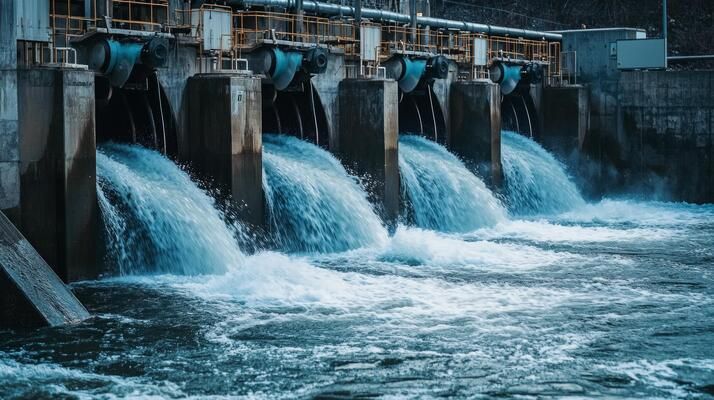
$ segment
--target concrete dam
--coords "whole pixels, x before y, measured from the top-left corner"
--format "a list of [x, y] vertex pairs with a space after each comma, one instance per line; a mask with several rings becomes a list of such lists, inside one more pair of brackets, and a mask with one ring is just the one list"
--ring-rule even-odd
[[382, 398], [578, 396], [691, 398], [713, 394], [714, 337], [706, 331], [712, 322], [714, 202], [714, 85], [713, 71], [678, 71], [667, 68], [666, 38], [650, 38], [635, 28], [584, 29], [546, 32], [431, 17], [425, 1], [375, 3], [298, 0], [0, 0], [0, 287], [0, 398]]

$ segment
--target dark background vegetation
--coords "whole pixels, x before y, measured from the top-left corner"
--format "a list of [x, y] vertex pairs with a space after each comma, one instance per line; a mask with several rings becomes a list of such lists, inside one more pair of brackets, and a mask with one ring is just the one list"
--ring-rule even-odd
[[[629, 27], [645, 29], [649, 38], [660, 35], [662, 22], [662, 0], [481, 0], [431, 0], [431, 8], [432, 16], [453, 19], [460, 19], [483, 23], [528, 28], [538, 30], [558, 30], [578, 28]], [[669, 0], [669, 55], [689, 55], [714, 54], [714, 0]]]

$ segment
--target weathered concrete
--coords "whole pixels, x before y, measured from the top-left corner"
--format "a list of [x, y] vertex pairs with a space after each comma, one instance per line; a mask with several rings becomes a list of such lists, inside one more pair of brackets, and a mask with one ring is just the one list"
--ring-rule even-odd
[[167, 118], [171, 116], [176, 123], [177, 145], [178, 148], [177, 157], [181, 162], [188, 162], [190, 158], [190, 147], [189, 143], [191, 134], [189, 126], [189, 115], [188, 106], [189, 100], [187, 94], [188, 79], [197, 72], [196, 64], [197, 52], [195, 47], [187, 46], [173, 46], [170, 51], [166, 67], [162, 68], [157, 71], [157, 75], [170, 105], [168, 110], [163, 110]]
[[345, 78], [345, 62], [343, 54], [335, 53], [329, 53], [328, 58], [328, 66], [326, 72], [313, 77], [312, 80], [313, 85], [318, 94], [327, 118], [328, 131], [330, 148], [333, 152], [338, 146], [337, 142], [339, 137], [337, 133], [339, 122], [339, 82]]
[[86, 71], [57, 69], [18, 70], [18, 98], [21, 178], [20, 185], [19, 228], [40, 254], [55, 270], [62, 279], [68, 282], [93, 278], [98, 275], [97, 248], [98, 207], [96, 196], [96, 164], [94, 74]]
[[578, 83], [583, 83], [589, 90], [589, 127], [584, 139], [580, 143], [582, 151], [579, 157], [570, 157], [570, 166], [579, 173], [588, 185], [582, 187], [593, 196], [623, 193], [653, 194], [663, 199], [699, 202], [713, 202], [712, 175], [712, 103], [714, 96], [711, 71], [683, 72], [670, 71], [626, 72], [617, 70], [615, 57], [610, 52], [610, 45], [620, 39], [634, 39], [645, 34], [638, 29], [612, 29], [572, 31], [563, 32], [563, 50], [576, 51], [578, 55]]
[[19, 174], [19, 153], [17, 97], [17, 75], [16, 71], [17, 57], [17, 49], [15, 15], [15, 1], [1, 1], [0, 6], [0, 210], [3, 210], [15, 219], [20, 197]]
[[451, 142], [449, 137], [450, 131], [449, 127], [450, 121], [450, 107], [449, 103], [452, 84], [458, 80], [458, 66], [455, 62], [450, 62], [448, 75], [446, 79], [439, 79], [435, 80], [432, 87], [434, 95], [434, 106], [440, 109], [446, 125], [446, 138], [442, 141], [445, 143]]
[[191, 77], [188, 88], [190, 137], [189, 136], [189, 158], [192, 165], [200, 175], [215, 183], [224, 194], [230, 195], [242, 220], [260, 226], [264, 221], [264, 196], [262, 186], [262, 153], [261, 78], [232, 75], [206, 74]]
[[389, 226], [393, 225], [399, 216], [400, 198], [398, 159], [398, 89], [396, 80], [348, 79], [341, 82], [339, 88], [340, 128], [338, 135], [336, 153], [348, 169], [359, 176], [365, 183], [371, 200], [377, 205], [380, 213]]
[[50, 267], [5, 216], [0, 211], [0, 294], [0, 328], [7, 328], [53, 326], [76, 322], [89, 318], [89, 313], [63, 283]]
[[635, 187], [644, 191], [652, 191], [664, 198], [700, 203], [714, 201], [714, 71], [635, 71], [623, 72], [618, 87], [617, 138], [620, 170], [626, 187]]
[[450, 96], [449, 129], [449, 149], [462, 158], [469, 167], [474, 169], [494, 187], [500, 186], [503, 176], [501, 160], [501, 105], [500, 86], [489, 81], [459, 81], [452, 84]]
[[587, 132], [589, 120], [589, 100], [587, 87], [579, 86], [553, 87], [547, 87], [543, 89], [540, 104], [540, 110], [542, 125], [541, 133], [538, 139], [543, 146], [562, 157], [568, 157], [574, 150], [582, 151]]

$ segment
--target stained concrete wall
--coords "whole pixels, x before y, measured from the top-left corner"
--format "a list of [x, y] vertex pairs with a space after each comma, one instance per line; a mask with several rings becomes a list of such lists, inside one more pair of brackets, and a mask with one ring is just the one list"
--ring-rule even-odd
[[338, 141], [340, 136], [337, 133], [339, 129], [339, 84], [341, 80], [345, 79], [345, 62], [344, 55], [340, 53], [330, 53], [328, 56], [328, 67], [324, 74], [319, 74], [312, 78], [313, 85], [319, 96], [327, 118], [329, 141], [331, 151], [339, 147]]
[[544, 147], [560, 156], [560, 158], [569, 158], [573, 152], [582, 151], [589, 126], [589, 91], [581, 85], [576, 86], [556, 87], [547, 87], [543, 89], [539, 109], [540, 118], [542, 122], [541, 134], [538, 140]]
[[17, 59], [15, 12], [15, 1], [0, 1], [0, 209], [12, 216], [19, 203], [20, 194], [19, 187], [19, 155], [18, 132], [17, 87], [17, 75], [16, 71]]
[[203, 74], [190, 78], [188, 87], [189, 140], [189, 160], [198, 173], [217, 185], [219, 189], [233, 201], [242, 220], [257, 225], [264, 223], [264, 198], [262, 186], [262, 116], [261, 79], [257, 77], [248, 77], [219, 74]]
[[617, 135], [621, 168], [625, 186], [642, 186], [643, 190], [656, 192], [663, 197], [692, 202], [714, 202], [714, 71], [634, 71], [623, 72], [618, 86]]
[[348, 169], [361, 178], [366, 185], [370, 200], [378, 206], [378, 211], [389, 226], [394, 225], [399, 215], [400, 197], [398, 158], [398, 86], [396, 81], [390, 80], [362, 79], [347, 79], [340, 82], [339, 91], [340, 123], [339, 137], [337, 143], [336, 153]]
[[157, 74], [162, 87], [164, 90], [171, 108], [170, 110], [163, 110], [167, 114], [170, 112], [176, 124], [178, 151], [177, 155], [178, 159], [185, 162], [189, 162], [189, 139], [190, 135], [188, 118], [189, 114], [188, 109], [187, 87], [189, 77], [193, 76], [197, 71], [196, 64], [197, 52], [195, 47], [182, 45], [178, 45], [173, 41], [170, 46], [169, 56], [167, 62], [167, 66], [158, 70]]
[[578, 82], [583, 84], [589, 92], [588, 101], [590, 111], [588, 132], [580, 142], [581, 152], [568, 158], [570, 166], [580, 177], [585, 191], [594, 196], [633, 193], [656, 196], [663, 199], [699, 202], [714, 202], [711, 186], [711, 104], [714, 97], [711, 71], [684, 72], [670, 71], [620, 71], [616, 69], [616, 56], [610, 52], [610, 46], [618, 40], [642, 37], [644, 32], [636, 29], [618, 28], [611, 29], [572, 31], [563, 32], [563, 51], [577, 51], [578, 65]]
[[433, 84], [433, 91], [435, 95], [435, 106], [440, 108], [446, 125], [446, 136], [444, 143], [450, 143], [450, 131], [449, 126], [450, 122], [450, 107], [449, 103], [450, 99], [450, 94], [452, 83], [458, 81], [458, 65], [453, 62], [449, 62], [449, 70], [447, 78], [435, 80]]
[[500, 87], [496, 84], [489, 81], [458, 81], [451, 85], [450, 99], [449, 146], [450, 150], [462, 158], [470, 169], [477, 171], [489, 184], [496, 187], [500, 185], [503, 177], [501, 161], [501, 102]]
[[98, 209], [96, 194], [96, 164], [94, 74], [87, 71], [43, 68], [18, 71], [19, 150], [20, 164], [20, 198], [17, 225], [25, 236], [64, 281], [74, 281], [94, 278], [98, 276], [97, 248], [97, 235]]

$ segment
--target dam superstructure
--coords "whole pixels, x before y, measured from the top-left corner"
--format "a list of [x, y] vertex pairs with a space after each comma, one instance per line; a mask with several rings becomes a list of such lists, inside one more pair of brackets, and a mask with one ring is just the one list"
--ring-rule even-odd
[[[399, 164], [417, 171], [424, 165], [406, 164], [399, 157], [400, 133], [418, 135], [440, 144], [461, 159], [443, 158], [477, 173], [489, 188], [505, 191], [501, 149], [502, 130], [514, 132], [544, 143], [564, 157], [587, 150], [591, 131], [589, 87], [578, 84], [577, 54], [595, 51], [579, 44], [572, 32], [543, 32], [430, 17], [419, 9], [421, 2], [408, 2], [398, 11], [362, 7], [361, 0], [348, 5], [305, 0], [182, 1], [178, 0], [3, 0], [0, 6], [0, 128], [0, 208], [64, 283], [92, 279], [113, 272], [104, 268], [102, 237], [104, 230], [97, 190], [97, 147], [106, 143], [135, 144], [157, 151], [180, 165], [228, 204], [226, 214], [253, 228], [281, 231], [267, 213], [298, 201], [275, 198], [275, 191], [290, 184], [266, 185], [263, 145], [263, 134], [290, 135], [329, 151], [343, 166], [366, 186], [368, 199], [387, 228], [394, 228], [405, 202]], [[278, 168], [296, 155], [284, 148], [291, 144], [272, 137], [269, 171], [276, 180], [290, 174]], [[12, 303], [41, 301], [25, 290]], [[414, 148], [424, 143], [401, 140]], [[320, 243], [295, 247], [322, 248]], [[290, 228], [287, 237], [301, 230]], [[456, 214], [452, 226], [462, 222]], [[570, 47], [563, 52], [564, 37]], [[439, 220], [424, 224], [438, 226]]]

